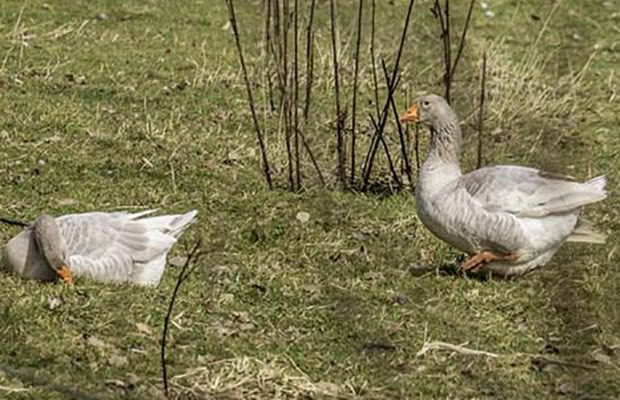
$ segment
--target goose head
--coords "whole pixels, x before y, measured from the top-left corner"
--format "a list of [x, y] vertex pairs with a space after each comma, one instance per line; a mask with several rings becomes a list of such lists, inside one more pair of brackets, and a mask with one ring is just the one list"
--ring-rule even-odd
[[66, 245], [54, 217], [43, 213], [33, 224], [32, 229], [35, 241], [39, 250], [49, 265], [68, 285], [72, 285], [72, 277], [71, 272], [66, 263], [67, 256]]

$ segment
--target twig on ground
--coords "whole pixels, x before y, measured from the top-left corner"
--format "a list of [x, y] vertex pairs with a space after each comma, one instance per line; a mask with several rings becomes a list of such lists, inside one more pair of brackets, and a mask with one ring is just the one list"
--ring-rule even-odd
[[274, 188], [273, 187], [267, 155], [263, 137], [258, 121], [255, 110], [251, 87], [243, 55], [235, 14], [233, 0], [225, 0], [228, 8], [229, 16], [234, 35], [240, 63], [242, 68], [244, 78], [248, 95], [249, 104], [262, 157], [264, 174], [270, 190]]
[[484, 356], [494, 358], [523, 357], [531, 358], [533, 363], [543, 363], [554, 364], [568, 367], [585, 369], [588, 370], [597, 370], [596, 366], [573, 362], [553, 359], [535, 354], [525, 353], [501, 354], [468, 348], [463, 345], [457, 345], [440, 341], [426, 342], [426, 332], [425, 335], [425, 341], [420, 350], [416, 354], [417, 358], [433, 350], [447, 350], [456, 352], [462, 354], [467, 355]]
[[26, 227], [30, 225], [20, 221], [10, 220], [5, 218], [1, 218], [0, 216], [0, 223], [3, 223], [14, 226]]
[[483, 54], [483, 61], [481, 75], [481, 88], [479, 108], [478, 127], [478, 139], [477, 164], [476, 169], [479, 169], [482, 165], [482, 158], [483, 128], [484, 112], [485, 90], [487, 59], [486, 50]]
[[24, 392], [29, 391], [32, 389], [26, 388], [14, 388], [0, 385], [0, 391], [5, 391], [7, 394]]
[[481, 355], [496, 358], [502, 355], [485, 351], [484, 351], [467, 348], [461, 345], [456, 345], [440, 341], [435, 341], [431, 342], [425, 342], [420, 350], [415, 356], [419, 357], [423, 355], [427, 352], [431, 350], [435, 350], [444, 349], [454, 351], [462, 354], [471, 355]]
[[161, 356], [162, 376], [164, 387], [164, 392], [167, 399], [168, 397], [168, 380], [166, 360], [166, 349], [168, 328], [170, 321], [174, 304], [181, 286], [188, 276], [190, 276], [196, 266], [197, 261], [201, 257], [203, 253], [199, 251], [201, 244], [201, 240], [198, 240], [188, 254], [186, 261], [181, 270], [177, 278], [177, 281], [171, 297], [167, 312], [165, 317], [161, 343]]

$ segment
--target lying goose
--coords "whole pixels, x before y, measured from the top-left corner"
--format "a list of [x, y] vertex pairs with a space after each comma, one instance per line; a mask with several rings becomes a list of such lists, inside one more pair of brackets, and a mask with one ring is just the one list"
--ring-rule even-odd
[[432, 128], [428, 157], [421, 168], [416, 191], [416, 200], [418, 216], [427, 228], [442, 240], [473, 256], [461, 265], [461, 270], [476, 270], [483, 267], [505, 276], [524, 273], [548, 262], [564, 241], [573, 241], [604, 244], [605, 236], [595, 231], [592, 223], [578, 216], [582, 206], [603, 200], [607, 194], [605, 190], [606, 178], [601, 176], [583, 183], [575, 182], [572, 178], [544, 172], [536, 169], [516, 166], [496, 166], [483, 168], [463, 175], [459, 163], [462, 140], [461, 130], [456, 115], [444, 99], [435, 95], [427, 95], [417, 99], [413, 105], [399, 116], [402, 122], [419, 122]]
[[4, 249], [3, 262], [4, 266], [27, 278], [50, 281], [60, 276], [68, 285], [72, 285], [72, 276], [83, 276], [95, 280], [109, 282], [130, 282], [141, 285], [156, 285], [160, 282], [166, 263], [166, 256], [171, 248], [190, 223], [194, 222], [197, 211], [194, 210], [182, 215], [170, 215], [141, 218], [155, 211], [151, 210], [137, 213], [116, 212], [112, 213], [97, 212], [67, 215], [56, 218], [43, 214], [32, 225], [10, 240]]

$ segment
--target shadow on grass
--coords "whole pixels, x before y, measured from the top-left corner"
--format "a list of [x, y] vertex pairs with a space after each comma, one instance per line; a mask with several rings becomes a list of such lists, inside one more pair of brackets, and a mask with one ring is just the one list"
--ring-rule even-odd
[[567, 246], [549, 265], [549, 270], [541, 271], [538, 278], [542, 282], [543, 292], [539, 295], [548, 297], [550, 321], [553, 321], [548, 330], [549, 336], [545, 338], [544, 353], [551, 347], [556, 358], [566, 361], [567, 365], [560, 368], [549, 369], [535, 365], [533, 367], [546, 375], [546, 379], [552, 382], [555, 387], [553, 391], [571, 398], [615, 398], [620, 391], [620, 380], [617, 375], [619, 355], [612, 344], [606, 342], [609, 334], [615, 334], [620, 327], [620, 320], [618, 312], [614, 314], [608, 311], [616, 309], [620, 301], [617, 292], [613, 290], [614, 283], [605, 282], [604, 275], [600, 276], [601, 272], [587, 262], [586, 250], [572, 249]]
[[386, 199], [392, 196], [404, 193], [409, 193], [413, 195], [415, 188], [410, 188], [406, 186], [401, 186], [397, 183], [391, 180], [391, 178], [385, 177], [374, 181], [370, 181], [368, 185], [363, 189], [363, 182], [356, 181], [349, 189], [351, 192], [358, 193], [364, 193], [373, 195], [380, 199]]

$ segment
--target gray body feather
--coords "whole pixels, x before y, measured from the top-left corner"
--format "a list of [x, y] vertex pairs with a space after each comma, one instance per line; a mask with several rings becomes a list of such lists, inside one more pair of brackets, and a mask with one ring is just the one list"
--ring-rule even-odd
[[[62, 216], [55, 219], [61, 237], [47, 238], [50, 242], [54, 243], [59, 253], [64, 252], [66, 263], [74, 276], [82, 276], [101, 281], [112, 282], [131, 282], [142, 285], [157, 285], [161, 279], [165, 267], [167, 254], [177, 239], [194, 219], [197, 213], [195, 210], [182, 215], [144, 217], [154, 211], [148, 211], [132, 214], [123, 212], [109, 213], [97, 212]], [[58, 277], [39, 250], [35, 238], [34, 227], [29, 227], [8, 242], [4, 250], [3, 265], [28, 278], [44, 280], [53, 280]]]
[[604, 243], [605, 236], [595, 231], [592, 223], [579, 217], [582, 206], [602, 200], [608, 195], [605, 190], [606, 178], [601, 176], [584, 183], [580, 183], [569, 177], [544, 172], [536, 169], [517, 166], [496, 166], [484, 168], [462, 175], [459, 163], [461, 141], [461, 131], [454, 114], [443, 98], [431, 95], [417, 99], [421, 121], [432, 127], [429, 154], [421, 170], [416, 192], [417, 211], [422, 222], [437, 236], [446, 242], [470, 254], [486, 250], [504, 254], [519, 254], [516, 261], [494, 261], [488, 264], [488, 268], [503, 275], [520, 274], [548, 262], [564, 241], [575, 241], [595, 243]]

